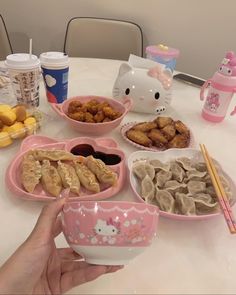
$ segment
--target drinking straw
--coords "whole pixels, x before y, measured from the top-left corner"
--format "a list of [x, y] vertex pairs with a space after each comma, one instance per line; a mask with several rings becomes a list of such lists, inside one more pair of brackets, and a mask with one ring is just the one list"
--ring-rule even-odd
[[30, 39], [29, 42], [29, 56], [31, 60], [32, 58], [32, 39]]

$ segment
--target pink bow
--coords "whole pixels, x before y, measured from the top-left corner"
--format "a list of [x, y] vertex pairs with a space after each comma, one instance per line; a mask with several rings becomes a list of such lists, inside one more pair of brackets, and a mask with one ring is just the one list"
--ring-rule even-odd
[[115, 227], [119, 230], [120, 228], [120, 222], [117, 222], [115, 221], [111, 218], [109, 218], [106, 223], [108, 224], [106, 225], [111, 225]]
[[162, 84], [164, 89], [166, 90], [170, 89], [170, 88], [172, 84], [172, 73], [168, 70], [161, 70], [163, 69], [159, 66], [155, 66], [157, 67], [152, 68], [148, 71], [148, 75], [151, 77], [158, 79]]

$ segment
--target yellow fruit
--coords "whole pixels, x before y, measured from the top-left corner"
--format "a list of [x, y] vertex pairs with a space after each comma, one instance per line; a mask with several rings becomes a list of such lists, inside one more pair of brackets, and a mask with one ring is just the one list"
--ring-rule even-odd
[[1, 112], [10, 111], [11, 109], [11, 107], [9, 105], [1, 104], [0, 105], [0, 114]]
[[2, 132], [4, 131], [0, 132], [0, 147], [5, 147], [13, 143], [12, 142], [12, 141], [8, 133], [6, 132]]
[[11, 109], [3, 112], [0, 112], [0, 120], [4, 125], [8, 125], [9, 126], [13, 124], [16, 120], [16, 115]]
[[33, 117], [28, 117], [25, 121], [24, 119], [24, 124], [27, 131], [27, 135], [31, 135], [32, 134], [36, 131], [37, 127], [37, 123], [35, 118]]
[[26, 118], [26, 110], [25, 106], [21, 105], [17, 105], [19, 106], [16, 106], [13, 108], [12, 109], [16, 115], [16, 120], [20, 122], [24, 121]]
[[20, 122], [17, 122], [15, 123], [11, 126], [9, 127], [8, 131], [11, 137], [11, 138], [15, 139], [19, 138], [23, 138], [26, 134], [26, 132], [24, 124]]

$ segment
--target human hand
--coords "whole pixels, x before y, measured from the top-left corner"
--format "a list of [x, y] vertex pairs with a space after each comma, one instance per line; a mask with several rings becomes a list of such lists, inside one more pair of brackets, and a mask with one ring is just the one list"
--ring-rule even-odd
[[71, 248], [65, 248], [57, 249], [55, 244], [54, 239], [62, 230], [61, 221], [58, 215], [62, 209], [66, 199], [62, 198], [44, 207], [39, 217], [35, 227], [30, 235], [27, 239], [5, 263], [0, 269], [0, 294], [61, 294], [76, 286], [93, 280], [106, 273], [112, 273], [122, 268], [122, 266], [114, 266], [92, 265], [86, 263], [79, 254], [75, 253]]

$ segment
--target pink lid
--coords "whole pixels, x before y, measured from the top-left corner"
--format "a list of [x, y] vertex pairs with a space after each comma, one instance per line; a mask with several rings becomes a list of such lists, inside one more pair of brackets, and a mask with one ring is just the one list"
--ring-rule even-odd
[[180, 52], [179, 51], [178, 49], [173, 48], [166, 46], [163, 45], [163, 44], [159, 44], [157, 45], [153, 45], [146, 47], [146, 53], [153, 54], [151, 55], [156, 55], [166, 57], [171, 57], [176, 58], [178, 57]]

